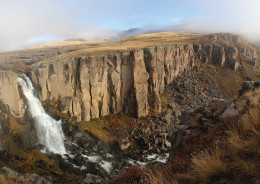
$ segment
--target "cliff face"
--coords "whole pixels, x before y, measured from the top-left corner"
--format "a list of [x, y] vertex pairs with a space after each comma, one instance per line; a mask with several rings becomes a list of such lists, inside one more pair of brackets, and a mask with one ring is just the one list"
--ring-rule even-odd
[[122, 111], [135, 114], [139, 117], [147, 115], [150, 108], [160, 112], [161, 108], [160, 95], [164, 90], [164, 85], [170, 83], [176, 76], [184, 71], [192, 69], [193, 57], [193, 45], [175, 45], [173, 46], [165, 46], [151, 47], [143, 49], [135, 50], [125, 53], [120, 53], [112, 55], [85, 57], [45, 64], [36, 67], [29, 73], [36, 87], [41, 91], [41, 97], [43, 101], [48, 99], [55, 100], [59, 100], [61, 110], [73, 117], [78, 121], [101, 117], [111, 113], [115, 114]]
[[5, 134], [6, 136], [9, 131], [10, 127], [10, 114], [16, 118], [21, 118], [24, 114], [24, 104], [22, 99], [20, 96], [18, 89], [17, 81], [17, 77], [16, 73], [9, 71], [8, 72], [4, 71], [5, 72], [0, 72], [0, 151], [6, 150], [5, 149], [5, 138], [4, 140]]
[[72, 117], [78, 121], [101, 117], [111, 113], [115, 114], [122, 111], [135, 114], [139, 117], [148, 115], [149, 109], [157, 112], [161, 112], [161, 103], [160, 96], [164, 91], [166, 85], [172, 82], [175, 77], [188, 70], [192, 70], [194, 59], [223, 67], [228, 67], [235, 70], [239, 68], [241, 63], [241, 55], [245, 55], [247, 58], [256, 59], [256, 53], [252, 50], [239, 50], [234, 47], [228, 47], [213, 45], [199, 45], [185, 44], [183, 45], [155, 46], [123, 53], [119, 53], [112, 55], [102, 55], [86, 57], [82, 57], [68, 60], [59, 61], [47, 64], [43, 64], [36, 66], [31, 70], [30, 75], [36, 87], [41, 93], [42, 100], [53, 100], [58, 101], [59, 107], [63, 113], [67, 113]]
[[0, 72], [0, 107], [1, 107], [0, 111], [1, 111], [8, 114], [12, 114], [15, 118], [22, 117], [24, 114], [24, 104], [22, 99], [19, 93], [18, 89], [17, 78], [17, 74], [11, 71], [2, 71], [4, 72]]
[[255, 50], [243, 48], [237, 49], [239, 48], [228, 46], [207, 45], [194, 45], [195, 58], [200, 61], [211, 64], [217, 65], [223, 67], [228, 67], [232, 69], [237, 70], [241, 65], [242, 60], [245, 59], [253, 65], [255, 65], [256, 60], [257, 58], [257, 54]]
[[[62, 113], [67, 113], [77, 121], [86, 120], [107, 115], [111, 113], [115, 114], [123, 111], [123, 112], [135, 114], [139, 117], [146, 116], [150, 110], [157, 112], [161, 112], [161, 101], [160, 96], [164, 91], [166, 85], [171, 83], [176, 77], [184, 72], [192, 69], [194, 60], [196, 60], [224, 67], [228, 67], [235, 70], [239, 68], [241, 64], [241, 59], [245, 58], [253, 64], [257, 56], [256, 52], [253, 50], [228, 46], [208, 45], [178, 44], [180, 45], [157, 46], [149, 47], [122, 53], [117, 53], [110, 55], [98, 55], [88, 56], [35, 65], [28, 73], [40, 95], [42, 101], [51, 100], [57, 102], [58, 106]], [[18, 91], [17, 76], [14, 72], [0, 72], [0, 100], [8, 110], [8, 112], [16, 117], [21, 117], [24, 113], [24, 106]]]

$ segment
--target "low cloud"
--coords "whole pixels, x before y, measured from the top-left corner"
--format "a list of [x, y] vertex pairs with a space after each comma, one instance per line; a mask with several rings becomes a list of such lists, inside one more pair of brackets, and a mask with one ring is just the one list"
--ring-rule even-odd
[[[40, 1], [26, 0], [2, 0], [0, 4], [0, 51], [11, 50], [33, 45], [72, 38], [97, 39], [103, 37], [116, 37], [118, 34], [122, 36], [163, 31], [172, 31], [176, 30], [183, 31], [210, 32], [235, 32], [245, 35], [251, 39], [260, 39], [260, 26], [259, 22], [260, 14], [260, 0], [220, 0], [216, 1], [202, 0], [184, 0], [188, 2], [182, 6], [183, 1], [174, 3], [170, 0], [165, 0], [165, 6], [170, 7], [172, 11], [165, 11], [159, 8], [158, 4], [152, 1], [148, 3], [144, 0], [121, 1], [117, 0], [113, 1], [101, 0], [94, 1], [88, 0], [63, 1], [59, 0], [44, 0]], [[107, 27], [111, 25], [118, 30], [126, 27], [133, 28], [124, 32], [119, 33], [113, 29]], [[141, 6], [149, 5], [149, 8], [143, 10], [142, 14], [138, 14]], [[137, 8], [135, 6], [140, 4]]]
[[248, 25], [245, 23], [232, 23], [234, 24], [224, 21], [212, 21], [200, 20], [184, 19], [174, 18], [170, 20], [176, 22], [172, 24], [174, 25], [168, 26], [160, 26], [150, 25], [142, 27], [129, 29], [118, 34], [122, 37], [141, 34], [152, 33], [162, 32], [175, 31], [194, 32], [201, 33], [206, 33], [227, 32], [236, 33], [241, 35], [245, 38], [253, 42], [259, 42], [260, 44], [260, 28], [258, 29], [257, 25], [255, 26], [250, 24]]
[[66, 12], [68, 9], [63, 10], [52, 6], [54, 6], [51, 0], [37, 1], [21, 0], [17, 1], [11, 0], [10, 1], [2, 2], [0, 4], [0, 51], [16, 49], [32, 45], [61, 40], [68, 38], [74, 38], [97, 39], [101, 37], [117, 36], [116, 31], [103, 27], [90, 25], [76, 21], [80, 18], [80, 13], [76, 13], [78, 11]]

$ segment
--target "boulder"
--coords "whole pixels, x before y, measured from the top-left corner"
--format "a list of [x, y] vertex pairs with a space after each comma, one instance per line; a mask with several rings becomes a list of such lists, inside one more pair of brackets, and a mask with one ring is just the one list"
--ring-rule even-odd
[[171, 145], [172, 149], [178, 148], [179, 147], [183, 144], [185, 133], [183, 130], [179, 130], [177, 131], [173, 133], [172, 132], [171, 139]]
[[238, 115], [239, 115], [239, 110], [234, 108], [235, 107], [229, 106], [228, 106], [226, 110], [224, 112], [220, 117], [221, 119], [225, 119], [234, 117]]
[[246, 93], [246, 92], [260, 88], [260, 81], [244, 81], [242, 84], [242, 88], [239, 92], [239, 94], [240, 96]]
[[105, 141], [99, 141], [98, 144], [98, 148], [96, 149], [100, 152], [106, 153], [110, 152], [110, 145]]
[[85, 178], [82, 182], [82, 184], [105, 184], [104, 179], [98, 176], [91, 174], [87, 174]]

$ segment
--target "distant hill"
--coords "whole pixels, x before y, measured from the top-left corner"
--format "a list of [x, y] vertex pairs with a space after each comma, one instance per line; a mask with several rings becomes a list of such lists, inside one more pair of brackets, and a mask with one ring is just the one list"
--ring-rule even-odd
[[[132, 34], [136, 36], [115, 37], [109, 38], [104, 38], [97, 40], [86, 40], [82, 38], [73, 38], [62, 41], [41, 45], [19, 50], [0, 53], [0, 69], [5, 70], [11, 69], [20, 71], [25, 69], [29, 65], [40, 61], [44, 62], [48, 60], [57, 60], [69, 58], [73, 58], [82, 56], [89, 55], [100, 52], [110, 52], [112, 53], [120, 51], [126, 51], [158, 45], [185, 44], [214, 44], [221, 45], [238, 46], [237, 44], [244, 48], [252, 48], [252, 46], [244, 41], [239, 42], [235, 42], [228, 39], [224, 39], [226, 33], [211, 34], [207, 34], [187, 32], [164, 32], [141, 34], [140, 33], [146, 30], [138, 28], [134, 28], [121, 33], [121, 35], [127, 35]], [[225, 35], [218, 38], [220, 39], [212, 39], [218, 35]], [[158, 29], [153, 31], [159, 31]]]
[[119, 33], [118, 36], [121, 37], [133, 36], [141, 34], [145, 34], [156, 33], [164, 32], [179, 31], [181, 30], [179, 26], [177, 25], [175, 26], [158, 27], [147, 27], [141, 28], [135, 27], [137, 28], [131, 28], [126, 30]]
[[72, 38], [64, 40], [67, 41], [82, 41], [80, 42], [88, 41], [86, 39], [80, 38]]

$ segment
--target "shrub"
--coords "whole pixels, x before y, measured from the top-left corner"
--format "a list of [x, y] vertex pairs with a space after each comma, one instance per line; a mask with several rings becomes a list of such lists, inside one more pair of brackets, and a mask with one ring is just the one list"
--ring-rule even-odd
[[216, 148], [211, 152], [206, 150], [194, 155], [193, 156], [191, 161], [192, 163], [192, 175], [196, 177], [200, 181], [202, 181], [207, 180], [220, 174], [225, 172], [226, 170], [226, 166], [224, 162], [221, 158], [223, 155], [222, 151], [218, 148]]
[[132, 184], [136, 183], [141, 180], [142, 177], [144, 173], [144, 170], [142, 168], [135, 165], [134, 165], [130, 166], [131, 167], [125, 169], [120, 172], [119, 173], [117, 177], [112, 183], [115, 184]]

